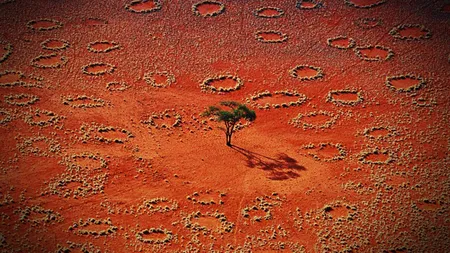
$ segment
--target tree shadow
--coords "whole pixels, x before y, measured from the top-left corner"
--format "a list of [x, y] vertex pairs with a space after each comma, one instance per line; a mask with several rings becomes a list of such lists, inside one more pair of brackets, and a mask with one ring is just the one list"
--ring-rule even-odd
[[299, 171], [306, 170], [304, 166], [298, 164], [298, 161], [284, 153], [280, 153], [274, 158], [270, 157], [254, 152], [245, 149], [234, 145], [230, 147], [245, 156], [247, 160], [246, 162], [248, 167], [261, 169], [268, 172], [267, 178], [274, 180], [285, 180], [298, 178], [300, 176]]

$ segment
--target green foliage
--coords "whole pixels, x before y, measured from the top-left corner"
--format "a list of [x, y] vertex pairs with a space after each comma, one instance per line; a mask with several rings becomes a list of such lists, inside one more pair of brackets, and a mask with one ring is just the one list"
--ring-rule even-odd
[[224, 122], [226, 128], [225, 129], [226, 137], [228, 146], [231, 146], [231, 138], [234, 131], [234, 127], [239, 120], [244, 119], [250, 121], [254, 121], [256, 118], [256, 113], [245, 105], [234, 101], [223, 101], [219, 104], [223, 107], [228, 107], [230, 110], [225, 110], [215, 106], [209, 106], [207, 110], [201, 115], [206, 116], [215, 116], [217, 121]]

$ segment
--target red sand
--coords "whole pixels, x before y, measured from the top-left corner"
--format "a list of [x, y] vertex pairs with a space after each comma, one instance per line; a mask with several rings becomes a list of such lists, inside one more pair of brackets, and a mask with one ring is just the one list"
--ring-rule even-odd
[[[224, 1], [226, 11], [215, 17], [205, 18], [194, 15], [192, 5], [199, 1], [161, 1], [162, 9], [148, 14], [127, 12], [122, 1], [17, 1], [0, 5], [2, 15], [0, 25], [2, 40], [13, 45], [13, 52], [0, 66], [0, 71], [21, 71], [27, 76], [42, 77], [44, 87], [0, 87], [0, 158], [0, 247], [7, 252], [56, 252], [63, 249], [109, 252], [230, 252], [444, 252], [450, 248], [449, 169], [449, 103], [448, 20], [439, 1], [389, 1], [372, 9], [364, 10], [349, 7], [342, 1], [325, 1], [321, 8], [307, 10], [296, 8], [295, 1], [237, 1]], [[308, 100], [300, 106], [257, 111], [256, 121], [240, 130], [233, 137], [234, 148], [226, 147], [220, 124], [198, 115], [208, 106], [227, 100], [242, 101], [258, 91], [294, 90], [307, 96]], [[354, 38], [357, 46], [381, 44], [393, 50], [396, 55], [389, 61], [371, 62], [356, 60], [352, 52], [327, 46], [326, 39], [341, 35]], [[67, 64], [55, 69], [34, 68], [29, 61], [43, 53], [41, 43], [50, 38], [67, 40], [71, 46], [56, 55], [67, 58]], [[220, 75], [232, 75], [241, 78], [244, 84], [239, 90], [222, 94], [201, 91], [200, 85], [205, 79]], [[326, 111], [340, 116], [335, 123], [323, 129], [296, 127], [288, 123], [300, 113], [304, 114]], [[428, 41], [398, 41], [387, 33], [400, 24], [423, 24], [434, 34]], [[427, 83], [418, 91], [396, 92], [385, 85], [386, 77], [410, 73], [423, 77]], [[325, 102], [330, 90], [361, 89], [365, 101], [353, 106]], [[324, 77], [318, 80], [304, 81], [292, 77], [288, 72], [298, 65], [310, 65], [323, 68]], [[83, 95], [102, 99], [106, 103], [103, 107], [77, 108], [63, 104], [62, 97]], [[313, 144], [318, 147], [320, 143], [340, 143], [347, 153], [342, 160], [324, 161], [337, 154], [335, 150], [324, 148], [313, 159], [302, 146]], [[176, 81], [163, 89], [145, 83], [144, 74], [157, 71], [167, 71], [175, 76]], [[166, 110], [171, 118], [154, 119], [158, 122], [175, 122], [175, 112], [182, 116], [180, 127], [156, 128], [140, 122]], [[255, 39], [256, 31], [283, 31], [290, 39], [282, 43], [262, 43]], [[64, 25], [56, 30], [40, 31], [27, 28], [27, 22], [44, 18], [58, 20]], [[111, 74], [97, 76], [82, 74], [83, 66], [100, 62], [117, 66]], [[94, 41], [116, 41], [122, 49], [100, 54], [89, 53], [87, 45]], [[33, 94], [40, 98], [31, 105], [19, 106], [7, 102], [4, 97], [13, 94]], [[281, 8], [285, 15], [278, 19], [264, 19], [252, 15], [255, 10], [269, 6]], [[358, 18], [382, 18], [382, 24], [372, 29], [362, 29], [356, 25]], [[105, 86], [111, 82], [125, 82], [129, 88], [123, 91], [109, 91]], [[330, 117], [303, 117], [302, 121], [323, 125]], [[138, 237], [141, 230], [161, 227], [166, 236], [156, 233]], [[393, 161], [382, 165], [388, 156], [368, 155], [375, 149], [388, 151]], [[396, 134], [377, 131], [364, 135], [366, 129], [383, 126]], [[413, 102], [422, 97], [436, 102], [419, 106]], [[17, 81], [17, 75], [6, 75], [0, 82]], [[90, 218], [103, 221], [99, 225], [82, 223]], [[168, 240], [164, 243], [152, 243], [144, 239]], [[27, 141], [40, 136], [46, 137], [44, 141]], [[215, 87], [235, 84], [214, 83]], [[90, 159], [76, 158], [85, 153]], [[49, 116], [43, 110], [55, 112]]]

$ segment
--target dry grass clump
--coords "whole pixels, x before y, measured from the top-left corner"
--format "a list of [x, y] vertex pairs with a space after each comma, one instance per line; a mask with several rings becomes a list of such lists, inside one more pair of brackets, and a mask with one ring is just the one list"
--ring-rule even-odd
[[360, 18], [355, 21], [355, 25], [363, 29], [370, 29], [381, 25], [382, 24], [382, 20], [378, 18], [373, 18], [363, 17], [365, 18]]
[[57, 249], [56, 253], [67, 253], [79, 251], [83, 253], [101, 253], [101, 250], [100, 250], [93, 245], [93, 244], [89, 242], [83, 243], [77, 243], [69, 241], [67, 241], [68, 246], [65, 247], [59, 244], [57, 245]]
[[[293, 106], [299, 106], [303, 104], [303, 103], [307, 101], [307, 97], [303, 94], [298, 92], [295, 90], [284, 90], [271, 92], [266, 90], [267, 91], [258, 92], [254, 94], [247, 98], [246, 99], [246, 103], [247, 103], [259, 109], [281, 108], [285, 108]], [[259, 100], [267, 97], [271, 97], [275, 95], [280, 95], [282, 96], [298, 98], [296, 101], [287, 102], [280, 104], [273, 104], [267, 103], [263, 105], [259, 104], [258, 101]]]
[[[210, 212], [202, 213], [199, 211], [193, 212], [182, 218], [185, 227], [193, 232], [198, 232], [202, 231], [206, 234], [210, 234], [214, 232], [221, 234], [225, 232], [231, 233], [235, 225], [231, 222], [227, 221], [226, 217], [223, 213], [219, 213], [217, 210], [211, 214]], [[214, 229], [210, 228], [201, 225], [196, 221], [200, 218], [211, 218], [216, 219], [220, 222], [220, 226], [219, 226]]]
[[166, 198], [162, 197], [158, 198], [155, 198], [147, 200], [144, 200], [142, 204], [138, 206], [137, 211], [139, 214], [143, 210], [148, 214], [161, 213], [165, 213], [173, 211], [176, 211], [178, 208], [178, 202], [173, 200], [170, 200]]
[[320, 0], [297, 0], [296, 4], [296, 8], [300, 9], [304, 9], [308, 10], [311, 9], [315, 9], [319, 8], [323, 6], [323, 2]]
[[[392, 49], [379, 45], [374, 45], [376, 46], [370, 45], [365, 46], [356, 47], [354, 50], [354, 51], [358, 58], [359, 58], [366, 61], [386, 61], [390, 59], [394, 56], [394, 53]], [[368, 50], [375, 49], [373, 48], [385, 51], [387, 51], [387, 55], [384, 59], [377, 55], [376, 57], [369, 57], [365, 55], [361, 52], [361, 50], [370, 49]]]
[[0, 63], [1, 63], [8, 59], [8, 58], [12, 53], [13, 48], [12, 44], [8, 43], [7, 43], [0, 41], [0, 45], [7, 51], [0, 57]]
[[[27, 222], [32, 224], [32, 226], [45, 225], [43, 224], [59, 223], [63, 221], [63, 220], [62, 216], [58, 213], [50, 209], [44, 209], [43, 207], [36, 205], [32, 206], [28, 206], [22, 209], [23, 208], [19, 208], [13, 212], [17, 214], [18, 214], [20, 222], [25, 223]], [[34, 213], [35, 214], [39, 217], [33, 218]]]
[[[356, 45], [356, 41], [352, 38], [348, 38], [350, 37], [339, 35], [341, 36], [338, 36], [330, 38], [327, 39], [327, 45], [331, 47], [333, 47], [339, 49], [348, 49], [352, 48]], [[347, 44], [349, 45], [345, 46], [337, 45], [333, 44], [334, 41], [343, 40], [343, 39], [347, 39], [349, 43]]]
[[416, 106], [419, 107], [432, 107], [438, 104], [435, 98], [431, 98], [427, 99], [423, 97], [418, 97], [420, 98], [413, 98], [411, 103]]
[[124, 91], [128, 89], [129, 87], [127, 83], [126, 82], [122, 82], [115, 81], [107, 83], [106, 88], [108, 90], [112, 92], [119, 91]]
[[48, 69], [53, 68], [60, 68], [65, 65], [68, 61], [67, 57], [63, 56], [59, 56], [59, 57], [59, 61], [49, 65], [45, 65], [38, 62], [41, 60], [45, 60], [54, 58], [58, 57], [58, 55], [55, 53], [51, 53], [53, 54], [43, 55], [39, 55], [39, 56], [32, 59], [31, 61], [31, 65], [38, 68]]
[[307, 145], [305, 145], [301, 148], [308, 150], [314, 149], [318, 152], [328, 147], [332, 147], [336, 149], [338, 152], [338, 154], [330, 158], [322, 158], [316, 153], [308, 152], [308, 155], [312, 157], [315, 161], [333, 162], [341, 160], [342, 160], [347, 156], [347, 152], [344, 148], [342, 144], [338, 143], [334, 144], [335, 143], [320, 143], [317, 145], [311, 143]]
[[[391, 151], [384, 149], [375, 148], [371, 148], [361, 152], [358, 159], [361, 163], [366, 164], [370, 164], [383, 165], [388, 164], [395, 161], [395, 154]], [[367, 160], [368, 156], [373, 155], [380, 155], [378, 154], [386, 155], [389, 157], [384, 161], [379, 161]]]
[[[123, 143], [127, 141], [135, 136], [128, 130], [112, 126], [106, 126], [102, 124], [92, 123], [89, 125], [85, 123], [80, 127], [81, 141], [84, 143], [93, 140], [98, 141], [104, 143]], [[126, 138], [109, 138], [102, 135], [104, 133], [117, 133], [124, 134]]]
[[[164, 88], [171, 85], [171, 84], [175, 82], [175, 76], [172, 74], [166, 71], [158, 71], [154, 72], [147, 73], [144, 75], [144, 79], [147, 84], [149, 84], [154, 87], [160, 88]], [[154, 77], [156, 75], [164, 76], [166, 79], [164, 83], [157, 83]]]
[[[290, 70], [289, 72], [291, 76], [298, 79], [302, 81], [309, 80], [315, 80], [323, 77], [324, 75], [322, 68], [309, 65], [297, 65], [297, 66]], [[307, 68], [312, 69], [317, 71], [315, 75], [313, 76], [299, 76], [297, 72], [300, 70], [306, 69]]]
[[[395, 27], [388, 33], [391, 35], [395, 38], [403, 40], [414, 40], [427, 39], [431, 38], [432, 34], [430, 30], [425, 27], [424, 25], [416, 24], [402, 24]], [[421, 31], [425, 33], [425, 34], [420, 35], [419, 37], [411, 36], [402, 36], [400, 33], [401, 30], [404, 30], [409, 28], [420, 28]]]
[[[173, 238], [173, 236], [172, 231], [166, 230], [168, 229], [156, 228], [148, 228], [150, 229], [145, 229], [136, 233], [136, 239], [144, 243], [155, 244], [165, 244], [170, 242]], [[164, 239], [160, 239], [144, 238], [144, 236], [147, 236], [152, 234], [162, 234], [166, 236]]]
[[[363, 102], [364, 100], [363, 96], [362, 95], [362, 91], [354, 89], [345, 89], [341, 90], [332, 90], [328, 93], [326, 98], [326, 102], [331, 102], [338, 106], [342, 105], [347, 106], [355, 106]], [[334, 95], [338, 95], [341, 94], [356, 94], [358, 99], [354, 100], [345, 100], [339, 99], [334, 97]]]
[[[156, 129], [171, 129], [177, 127], [181, 127], [182, 122], [182, 116], [177, 112], [173, 109], [171, 110], [167, 109], [163, 111], [158, 113], [157, 112], [153, 112], [150, 117], [146, 120], [142, 120], [141, 123], [155, 128]], [[159, 124], [158, 125], [157, 120], [170, 120], [168, 119], [173, 120], [172, 124], [163, 123]]]
[[[217, 16], [221, 14], [225, 11], [225, 6], [223, 3], [216, 1], [211, 0], [207, 0], [205, 1], [201, 1], [196, 3], [192, 5], [192, 10], [195, 15], [201, 17], [212, 17]], [[198, 9], [199, 6], [205, 4], [213, 4], [219, 6], [219, 9], [216, 11], [212, 13], [208, 13], [202, 14]]]
[[345, 4], [347, 4], [349, 6], [357, 8], [361, 8], [366, 9], [378, 6], [386, 2], [386, 0], [380, 0], [374, 3], [366, 5], [359, 5], [355, 3], [351, 0], [344, 0]]
[[[51, 38], [42, 42], [41, 45], [43, 49], [55, 51], [61, 51], [67, 49], [69, 46], [70, 48], [70, 44], [67, 40]], [[51, 46], [47, 45], [53, 42], [62, 42], [63, 44], [62, 46], [58, 47], [49, 47]]]
[[[95, 76], [98, 76], [106, 74], [110, 74], [114, 72], [116, 67], [117, 66], [115, 66], [111, 64], [99, 62], [95, 62], [83, 66], [82, 69], [83, 74]], [[88, 68], [94, 68], [97, 67], [105, 67], [105, 69], [103, 70], [91, 72], [92, 71], [88, 71]]]
[[[49, 19], [45, 18], [44, 19], [34, 20], [27, 22], [27, 27], [33, 30], [43, 31], [47, 31], [57, 29], [63, 26], [63, 24], [59, 21], [53, 19]], [[50, 22], [55, 24], [53, 26], [45, 27], [34, 27], [35, 23], [36, 24], [40, 22]]]
[[[102, 99], [93, 97], [89, 97], [85, 95], [79, 95], [75, 97], [69, 96], [62, 96], [62, 103], [65, 105], [69, 105], [74, 108], [90, 108], [101, 107], [105, 106], [106, 102]], [[83, 102], [81, 103], [76, 103], [78, 102]]]
[[128, 11], [135, 13], [150, 13], [158, 11], [162, 8], [162, 5], [160, 0], [148, 0], [151, 1], [156, 5], [153, 8], [147, 9], [136, 10], [132, 8], [135, 5], [139, 4], [143, 2], [142, 0], [134, 0], [128, 4], [125, 5], [125, 9]]
[[[283, 16], [284, 15], [284, 11], [282, 9], [275, 7], [263, 7], [255, 10], [253, 14], [257, 17], [264, 18], [278, 18]], [[267, 15], [262, 12], [269, 10], [275, 11], [278, 13], [274, 15]]]
[[0, 5], [2, 5], [14, 2], [16, 0], [2, 0], [1, 2], [0, 0]]
[[[39, 101], [39, 97], [35, 96], [37, 95], [21, 93], [19, 94], [14, 94], [6, 95], [5, 97], [5, 101], [7, 104], [19, 106], [28, 106], [33, 104]], [[19, 101], [23, 99], [28, 99], [24, 101]]]
[[[316, 111], [310, 112], [306, 114], [298, 114], [296, 117], [289, 121], [289, 123], [293, 125], [295, 127], [301, 127], [306, 130], [307, 129], [324, 129], [329, 128], [336, 123], [337, 119], [339, 118], [339, 114], [335, 114], [331, 112], [325, 111], [319, 110], [321, 111]], [[329, 120], [320, 125], [315, 125], [310, 123], [304, 122], [302, 119], [306, 117], [314, 117], [318, 115], [323, 115], [329, 117]]]
[[[255, 37], [259, 42], [266, 43], [280, 43], [284, 42], [288, 40], [288, 35], [280, 31], [272, 30], [261, 30], [263, 31], [258, 31], [255, 33]], [[269, 40], [264, 38], [263, 34], [275, 34], [279, 36], [279, 39], [271, 39]]]
[[[105, 53], [118, 49], [122, 48], [121, 47], [118, 42], [103, 40], [97, 40], [99, 41], [89, 42], [87, 46], [87, 50], [90, 52], [97, 53]], [[107, 48], [103, 49], [96, 49], [95, 46], [100, 44], [104, 44], [111, 45]]]
[[[395, 91], [400, 92], [412, 92], [417, 90], [421, 88], [426, 84], [426, 80], [420, 76], [415, 75], [410, 73], [402, 75], [385, 77], [387, 78], [386, 79], [385, 83], [387, 87]], [[414, 79], [418, 81], [415, 85], [405, 88], [401, 88], [395, 87], [392, 83], [393, 80], [404, 80], [406, 79]]]
[[[60, 154], [61, 152], [61, 146], [57, 140], [56, 142], [56, 139], [45, 136], [39, 135], [40, 136], [28, 137], [30, 138], [25, 138], [19, 143], [17, 145], [18, 150], [23, 154], [28, 154], [26, 155], [32, 154], [36, 156], [50, 157], [51, 156], [55, 154]], [[33, 145], [38, 142], [43, 142], [47, 145], [47, 149], [43, 150]]]
[[[220, 75], [218, 76], [210, 77], [204, 80], [200, 85], [200, 87], [202, 91], [206, 91], [217, 92], [215, 91], [222, 92], [229, 92], [238, 90], [243, 86], [243, 82], [242, 79], [236, 76], [230, 75]], [[233, 87], [218, 87], [218, 88], [212, 85], [213, 82], [218, 81], [226, 80], [227, 79], [231, 79], [235, 81], [236, 83], [237, 84]]]
[[[118, 229], [118, 227], [114, 226], [110, 218], [104, 219], [88, 218], [88, 219], [84, 221], [81, 219], [77, 222], [76, 222], [67, 229], [70, 231], [77, 230], [77, 234], [82, 235], [103, 236], [111, 235], [111, 234], [115, 233]], [[94, 226], [95, 228], [95, 225], [108, 225], [109, 227], [110, 228], [98, 231], [94, 230], [90, 230], [89, 227]]]

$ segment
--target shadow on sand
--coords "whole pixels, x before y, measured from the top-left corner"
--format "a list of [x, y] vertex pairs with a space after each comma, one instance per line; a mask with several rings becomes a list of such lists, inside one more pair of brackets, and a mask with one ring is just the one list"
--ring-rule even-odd
[[284, 153], [280, 153], [274, 158], [269, 157], [258, 153], [253, 152], [234, 145], [230, 147], [245, 156], [247, 160], [247, 166], [251, 168], [256, 168], [261, 169], [268, 172], [267, 178], [274, 180], [285, 180], [292, 179], [296, 178], [300, 176], [299, 171], [306, 170], [304, 166], [298, 164], [298, 161]]

